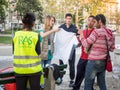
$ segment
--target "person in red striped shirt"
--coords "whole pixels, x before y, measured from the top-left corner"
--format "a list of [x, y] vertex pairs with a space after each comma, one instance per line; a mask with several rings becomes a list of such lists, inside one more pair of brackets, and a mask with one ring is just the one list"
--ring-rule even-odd
[[107, 49], [106, 42], [108, 43], [108, 47], [109, 51], [113, 51], [115, 47], [115, 38], [113, 34], [112, 35], [112, 31], [105, 26], [106, 24], [106, 19], [104, 15], [102, 14], [98, 14], [97, 16], [96, 14], [95, 20], [95, 24], [96, 28], [90, 35], [87, 39], [83, 36], [83, 32], [79, 30], [79, 31], [81, 42], [84, 47], [85, 48], [90, 46], [91, 44], [92, 46], [89, 53], [88, 58], [88, 62], [86, 68], [85, 79], [85, 83], [84, 90], [92, 90], [92, 88], [94, 81], [94, 80], [97, 75], [97, 80], [100, 90], [107, 90], [105, 79], [105, 67], [106, 63]]

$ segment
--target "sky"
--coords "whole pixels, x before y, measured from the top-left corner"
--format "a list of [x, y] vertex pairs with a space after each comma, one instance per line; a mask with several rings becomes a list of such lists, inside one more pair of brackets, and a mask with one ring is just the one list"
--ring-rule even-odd
[[120, 0], [118, 0], [119, 4], [118, 7], [119, 5], [119, 10], [120, 8]]

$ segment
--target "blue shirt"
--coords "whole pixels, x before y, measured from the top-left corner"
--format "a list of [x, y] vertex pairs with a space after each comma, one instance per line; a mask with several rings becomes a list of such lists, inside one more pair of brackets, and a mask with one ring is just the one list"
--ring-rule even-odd
[[67, 28], [65, 23], [60, 26], [58, 27], [61, 28], [68, 32], [76, 33], [76, 35], [78, 30], [76, 29], [77, 27], [75, 25], [71, 24], [69, 28]]

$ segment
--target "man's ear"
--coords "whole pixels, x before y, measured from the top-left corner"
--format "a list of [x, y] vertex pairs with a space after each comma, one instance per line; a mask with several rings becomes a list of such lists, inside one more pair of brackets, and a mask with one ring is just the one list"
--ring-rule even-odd
[[100, 26], [102, 23], [100, 19], [99, 22]]
[[101, 23], [101, 20], [99, 20], [99, 23]]

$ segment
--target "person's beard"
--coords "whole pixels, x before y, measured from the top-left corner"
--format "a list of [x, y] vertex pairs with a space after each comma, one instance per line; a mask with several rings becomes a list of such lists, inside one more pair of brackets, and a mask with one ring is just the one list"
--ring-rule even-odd
[[92, 29], [93, 27], [93, 25], [89, 25], [88, 28]]
[[100, 25], [99, 25], [95, 28], [99, 29], [100, 27]]

